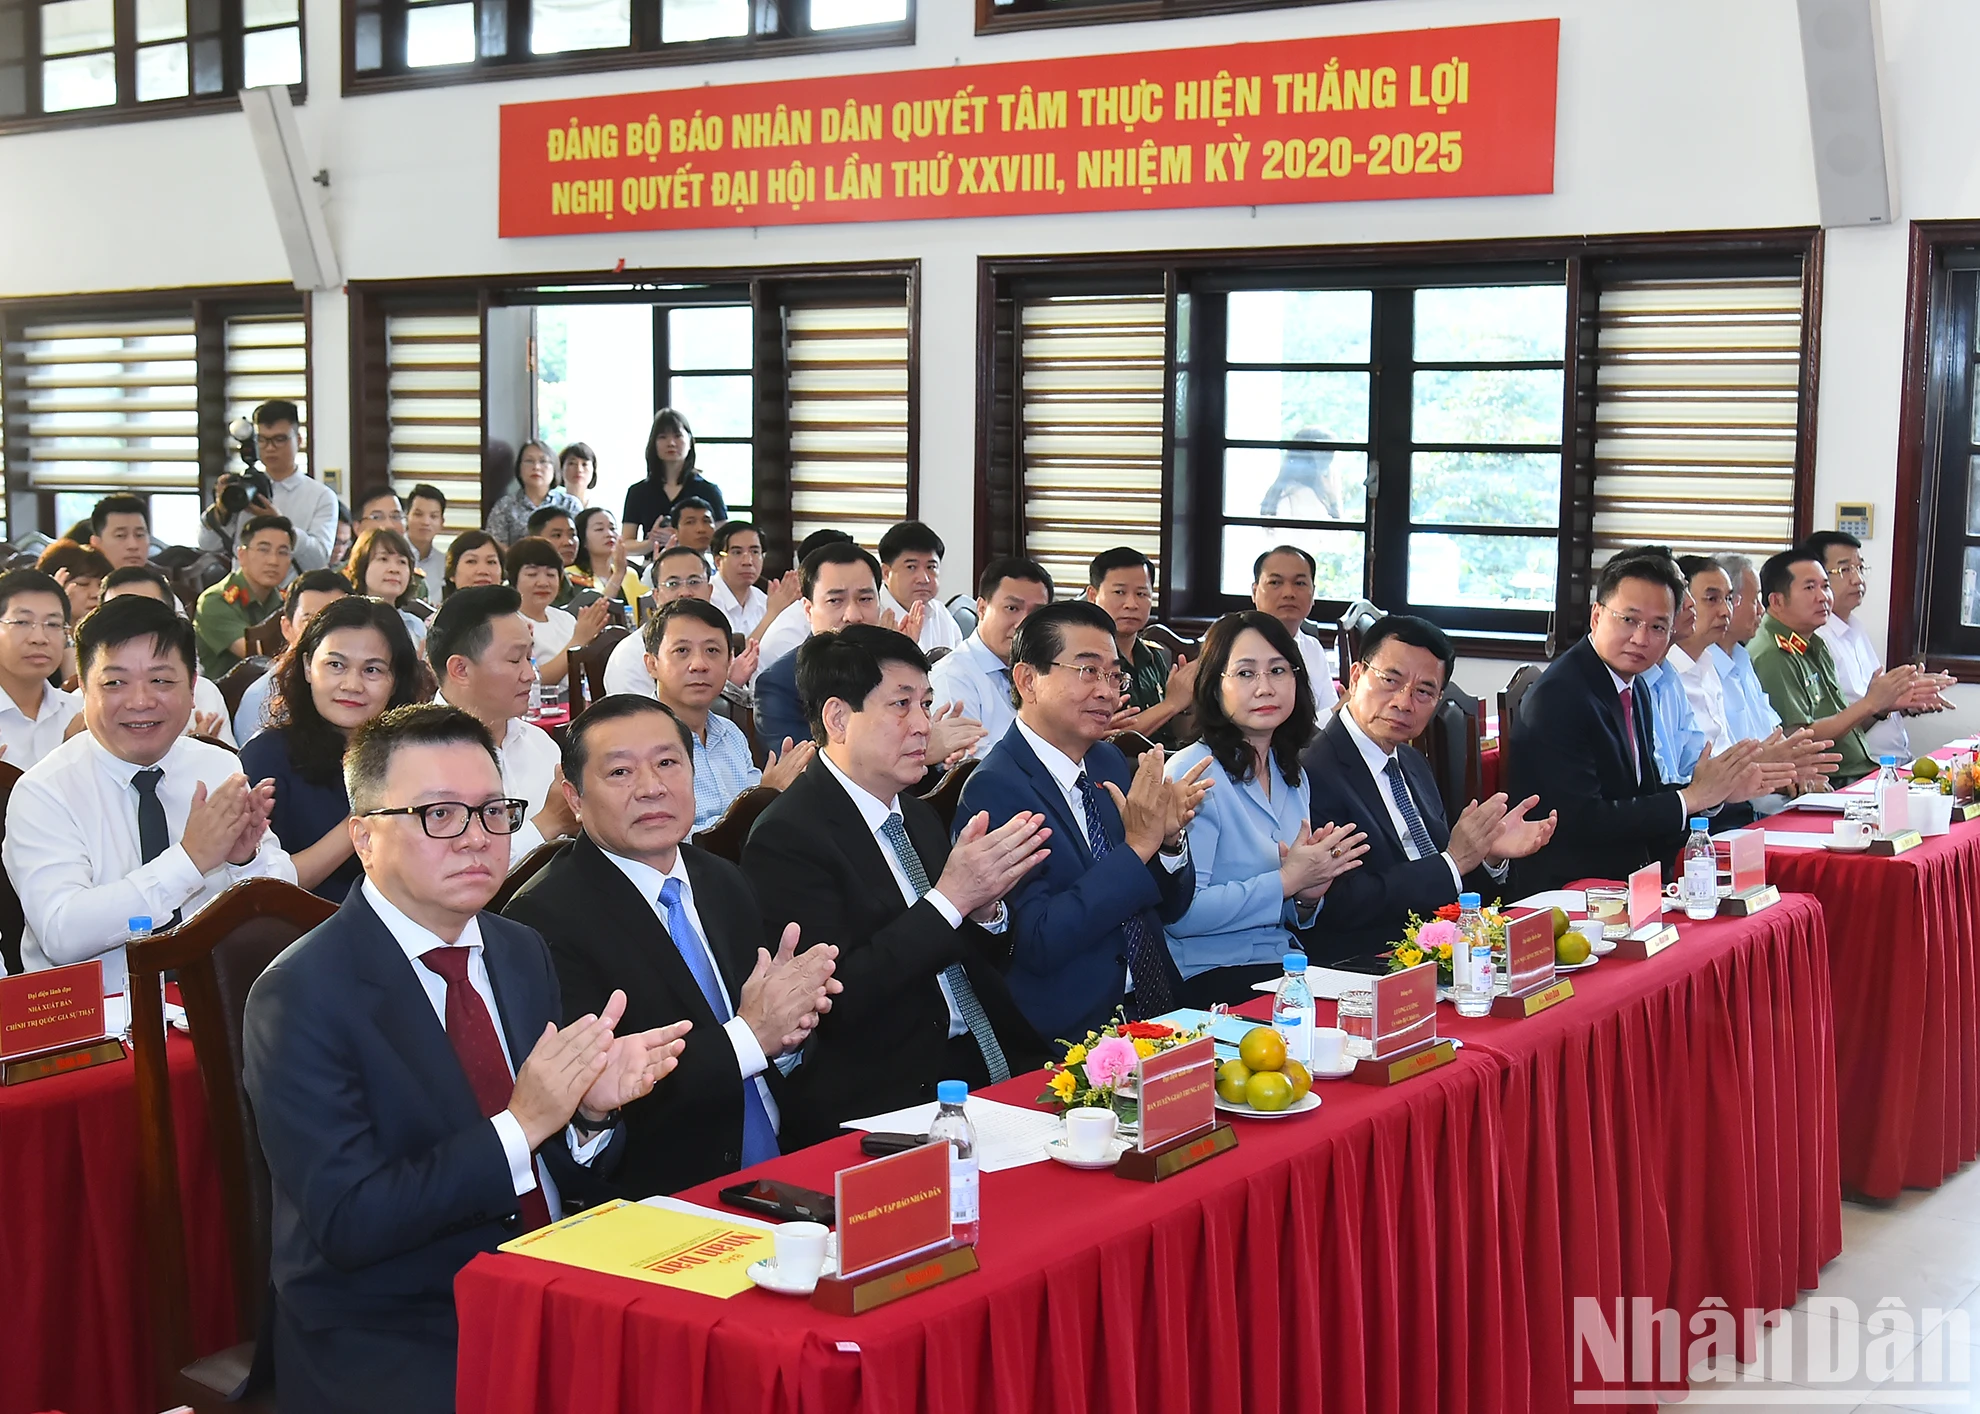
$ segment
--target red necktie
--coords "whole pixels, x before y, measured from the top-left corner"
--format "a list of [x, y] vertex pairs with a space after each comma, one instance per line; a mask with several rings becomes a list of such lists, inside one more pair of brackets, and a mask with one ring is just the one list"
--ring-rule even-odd
[[1624, 686], [1620, 691], [1626, 742], [1633, 774], [1640, 778], [1640, 761], [1634, 728], [1632, 686]]
[[[442, 946], [420, 954], [419, 961], [446, 981], [445, 1027], [484, 1116], [492, 1117], [506, 1108], [514, 1083], [488, 1007], [468, 979], [470, 947]], [[525, 1232], [546, 1226], [552, 1219], [540, 1184], [518, 1198]]]

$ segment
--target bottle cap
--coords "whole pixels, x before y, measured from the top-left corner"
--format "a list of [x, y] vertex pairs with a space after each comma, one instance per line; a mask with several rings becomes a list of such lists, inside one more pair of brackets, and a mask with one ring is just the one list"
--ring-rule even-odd
[[1709, 822], [1707, 817], [1693, 817], [1690, 821], [1690, 828], [1695, 831], [1705, 831], [1709, 830]]
[[945, 1080], [938, 1082], [937, 1097], [940, 1104], [947, 1105], [962, 1105], [968, 1097], [969, 1090], [966, 1082], [961, 1080]]
[[1302, 952], [1287, 952], [1282, 959], [1284, 970], [1289, 974], [1303, 975], [1308, 967], [1308, 956]]
[[1894, 767], [1897, 764], [1898, 758], [1895, 754], [1886, 754], [1881, 757], [1881, 765]]
[[1480, 895], [1474, 892], [1462, 892], [1459, 897], [1458, 902], [1461, 909], [1478, 909], [1481, 905]]
[[148, 932], [153, 928], [152, 919], [148, 916], [135, 916], [127, 919], [127, 930], [133, 933]]

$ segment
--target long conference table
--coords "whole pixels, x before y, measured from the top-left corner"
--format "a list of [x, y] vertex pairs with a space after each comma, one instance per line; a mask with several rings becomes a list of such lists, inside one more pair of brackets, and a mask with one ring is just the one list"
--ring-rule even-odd
[[[1756, 918], [1681, 925], [1682, 941], [1645, 963], [1610, 957], [1576, 975], [1573, 1000], [1525, 1021], [1439, 1019], [1463, 1044], [1454, 1063], [1390, 1089], [1323, 1082], [1320, 1110], [1284, 1121], [1242, 1121], [1238, 1149], [1154, 1187], [1044, 1163], [984, 1176], [979, 1273], [853, 1319], [753, 1289], [726, 1301], [504, 1253], [478, 1257], [459, 1278], [461, 1408], [480, 1411], [873, 1411], [880, 1414], [1148, 1409], [1555, 1410], [1603, 1381], [1574, 1377], [1573, 1303], [1644, 1297], [1687, 1318], [1710, 1298], [1736, 1312], [1790, 1306], [1841, 1248], [1832, 1003], [1824, 914], [1812, 898], [1792, 896]], [[850, 1135], [779, 1159], [753, 1171], [829, 1191], [833, 1172], [861, 1159]], [[1035, 1073], [986, 1092], [1010, 1103], [1030, 1103], [1042, 1086]], [[1657, 1369], [1656, 1385], [1682, 1390], [1682, 1361]], [[717, 1182], [681, 1196], [718, 1207]]]

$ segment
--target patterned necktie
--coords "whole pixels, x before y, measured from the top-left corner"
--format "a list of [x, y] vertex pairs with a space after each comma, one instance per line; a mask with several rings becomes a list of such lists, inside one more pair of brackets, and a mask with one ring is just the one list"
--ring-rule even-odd
[[[1012, 1078], [1008, 1061], [962, 964], [948, 966], [942, 974], [964, 1024], [977, 1043], [992, 1081], [999, 1082]], [[898, 813], [890, 813], [880, 830], [918, 899], [930, 890], [931, 884]]]
[[[472, 948], [461, 946], [441, 946], [420, 954], [419, 962], [446, 981], [445, 1028], [484, 1116], [492, 1118], [508, 1106], [514, 1082], [489, 1009], [467, 976]], [[552, 1218], [540, 1183], [518, 1199], [525, 1232], [548, 1225]]]
[[[1122, 925], [1126, 933], [1128, 965], [1133, 977], [1137, 1019], [1164, 1014], [1174, 1006], [1162, 957], [1158, 950], [1166, 947], [1159, 929], [1151, 928], [1144, 912], [1135, 912]], [[1107, 832], [1100, 806], [1100, 793], [1083, 770], [1075, 783], [1082, 799], [1090, 851], [1096, 861], [1111, 853], [1114, 846]]]
[[1636, 735], [1633, 702], [1633, 685], [1626, 685], [1619, 692], [1623, 715], [1625, 738], [1633, 775], [1641, 780], [1641, 764]]
[[[714, 973], [712, 960], [685, 907], [681, 880], [669, 877], [662, 884], [660, 900], [666, 911], [666, 930], [717, 1020], [725, 1025], [734, 1016]], [[772, 1123], [754, 1078], [744, 1082], [742, 1164], [746, 1168], [779, 1156], [780, 1151], [776, 1128]]]
[[1425, 824], [1410, 794], [1399, 755], [1392, 755], [1384, 769], [1391, 793], [1407, 828], [1418, 859], [1427, 859], [1438, 853]]

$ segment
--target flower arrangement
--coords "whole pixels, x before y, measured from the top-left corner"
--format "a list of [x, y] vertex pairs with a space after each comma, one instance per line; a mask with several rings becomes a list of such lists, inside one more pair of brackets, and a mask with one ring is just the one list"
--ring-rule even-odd
[[[1394, 972], [1418, 965], [1427, 960], [1437, 961], [1439, 982], [1447, 985], [1453, 981], [1452, 952], [1458, 940], [1457, 920], [1461, 910], [1453, 902], [1438, 909], [1432, 919], [1426, 920], [1412, 912], [1402, 940], [1388, 953], [1388, 970]], [[1506, 930], [1510, 920], [1497, 899], [1481, 909], [1496, 965], [1503, 967], [1506, 954]]]
[[1089, 1031], [1082, 1041], [1067, 1043], [1062, 1061], [1047, 1066], [1049, 1082], [1037, 1101], [1062, 1108], [1091, 1107], [1111, 1108], [1133, 1078], [1140, 1060], [1202, 1036], [1204, 1031], [1186, 1031], [1163, 1022], [1125, 1022], [1118, 1018], [1098, 1031]]

